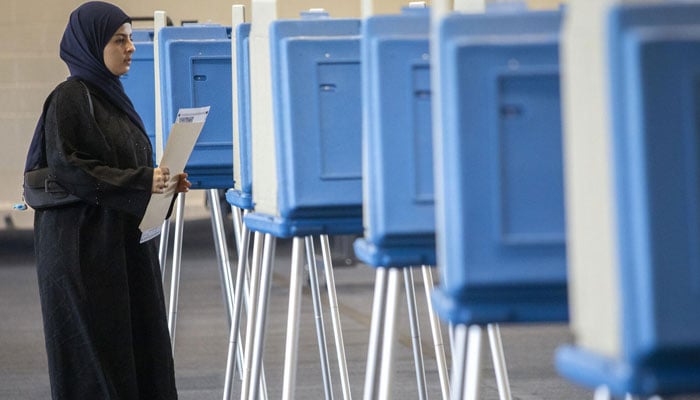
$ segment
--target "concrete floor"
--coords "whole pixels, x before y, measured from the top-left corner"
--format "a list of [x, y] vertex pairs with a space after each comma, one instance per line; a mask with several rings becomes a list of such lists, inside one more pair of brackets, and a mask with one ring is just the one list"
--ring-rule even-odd
[[[180, 399], [204, 400], [222, 398], [227, 339], [227, 320], [221, 292], [218, 268], [209, 219], [198, 218], [186, 221], [175, 352], [176, 376]], [[0, 399], [49, 399], [50, 394], [33, 257], [32, 233], [28, 230], [2, 230], [0, 237]], [[570, 340], [567, 327], [561, 324], [524, 326], [502, 326], [502, 334], [513, 398], [520, 400], [550, 399], [555, 400], [592, 399], [592, 392], [569, 383], [557, 375], [552, 366], [553, 352], [557, 346]], [[356, 399], [362, 396], [373, 288], [374, 270], [361, 264], [337, 267], [335, 273], [352, 394]], [[280, 398], [286, 317], [288, 299], [288, 275], [291, 252], [291, 241], [278, 241], [275, 272], [272, 285], [264, 361], [269, 398]], [[304, 289], [296, 399], [323, 399], [323, 388], [319, 366], [311, 301], [308, 286]], [[403, 301], [395, 367], [393, 399], [418, 399], [405, 305]], [[416, 287], [428, 384], [429, 398], [440, 398], [440, 388], [425, 307], [425, 298], [420, 273], [416, 273]], [[482, 374], [481, 399], [498, 399], [494, 375], [486, 347]], [[328, 305], [324, 304], [326, 328], [335, 398], [342, 398], [337, 369]], [[231, 237], [230, 219], [227, 224], [227, 233]], [[447, 328], [443, 327], [444, 338], [447, 342]], [[677, 400], [700, 399], [686, 396]], [[235, 252], [231, 251], [231, 259], [235, 261]], [[237, 380], [235, 390], [241, 386]]]

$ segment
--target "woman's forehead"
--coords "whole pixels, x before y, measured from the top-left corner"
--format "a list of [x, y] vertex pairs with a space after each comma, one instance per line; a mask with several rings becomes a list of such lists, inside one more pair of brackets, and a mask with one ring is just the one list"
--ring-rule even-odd
[[131, 23], [127, 22], [126, 22], [118, 28], [114, 34], [114, 35], [121, 34], [131, 35], [132, 33], [132, 28]]

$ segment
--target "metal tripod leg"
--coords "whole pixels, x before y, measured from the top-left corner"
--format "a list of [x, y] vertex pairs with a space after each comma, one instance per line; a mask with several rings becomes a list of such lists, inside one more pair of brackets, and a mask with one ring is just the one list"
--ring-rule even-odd
[[455, 346], [455, 327], [453, 323], [449, 321], [448, 328], [448, 334], [450, 349], [454, 350]]
[[398, 301], [401, 279], [400, 270], [396, 268], [391, 268], [389, 272], [387, 288], [387, 303], [385, 312], [384, 329], [382, 343], [383, 341], [383, 349], [381, 359], [380, 377], [379, 386], [379, 399], [387, 399], [391, 398], [391, 394], [393, 374], [393, 355], [395, 344], [397, 313], [398, 315]]
[[461, 400], [465, 389], [465, 376], [467, 352], [467, 348], [468, 326], [459, 324], [459, 325], [453, 326], [453, 342], [452, 371], [450, 399], [453, 400]]
[[321, 367], [324, 387], [325, 399], [329, 400], [333, 398], [332, 385], [328, 359], [328, 355], [322, 309], [318, 279], [318, 273], [316, 263], [313, 239], [310, 235], [305, 237], [307, 261], [309, 268], [309, 273], [312, 299], [314, 311]]
[[380, 267], [376, 269], [374, 294], [368, 345], [368, 350], [366, 371], [364, 385], [363, 400], [374, 400], [378, 394], [379, 378], [379, 361], [381, 357], [381, 352], [382, 346], [381, 339], [383, 335], [383, 325], [386, 307], [388, 269]]
[[611, 400], [611, 395], [607, 386], [601, 386], [597, 388], [596, 389], [594, 393], [594, 400]]
[[253, 350], [255, 327], [256, 312], [258, 304], [258, 297], [262, 254], [263, 247], [262, 234], [259, 232], [255, 232], [254, 237], [253, 252], [250, 282], [248, 315], [246, 328], [243, 377], [240, 400], [247, 400], [250, 392], [251, 380], [250, 376], [253, 362]]
[[482, 327], [478, 325], [471, 325], [468, 329], [468, 348], [467, 353], [466, 376], [465, 398], [468, 400], [479, 400], [479, 395], [481, 372], [481, 354], [483, 346], [482, 339]]
[[282, 400], [288, 400], [294, 399], [295, 386], [296, 382], [296, 375], [298, 340], [302, 289], [304, 246], [302, 237], [293, 237], [292, 262], [290, 277], [290, 286], [285, 353], [284, 364]]
[[170, 219], [166, 219], [162, 225], [159, 246], [159, 262], [161, 270], [162, 280], [162, 284], [165, 285], [166, 270], [167, 264], [167, 259], [169, 239], [170, 225]]
[[[240, 325], [242, 304], [246, 301], [247, 293], [245, 278], [247, 267], [248, 252], [250, 237], [250, 232], [245, 225], [240, 225], [241, 230], [240, 235], [238, 266], [236, 273], [236, 279], [234, 293], [234, 300], [232, 318], [229, 335], [229, 345], [227, 355], [227, 360], [223, 400], [230, 400], [232, 395], [232, 383], [234, 375], [234, 351], [241, 348], [240, 331]], [[239, 369], [242, 375], [242, 365], [239, 365]], [[235, 222], [236, 215], [233, 216]]]
[[252, 360], [250, 393], [247, 400], [258, 400], [258, 394], [260, 385], [255, 383], [260, 382], [261, 376], [266, 323], [268, 310], [268, 304], [275, 253], [276, 239], [270, 234], [265, 235], [263, 260], [260, 278], [260, 288], [258, 300], [258, 307], [256, 311], [257, 315], [255, 319], [255, 340], [253, 349]]
[[237, 254], [241, 254], [241, 233], [243, 226], [241, 212], [245, 213], [246, 212], [237, 207], [231, 206], [233, 229]]
[[427, 388], [424, 364], [421, 342], [420, 329], [416, 304], [415, 291], [415, 287], [412, 268], [403, 268], [404, 281], [408, 311], [409, 322], [414, 356], [414, 361], [416, 369], [416, 377], [418, 392], [418, 398], [421, 400], [427, 399]]
[[182, 248], [182, 241], [184, 222], [185, 193], [179, 193], [177, 200], [176, 209], [175, 230], [173, 256], [173, 264], [171, 276], [171, 281], [168, 325], [171, 338], [171, 343], [173, 355], [175, 351], [175, 342], [177, 318], [177, 312], [179, 289]]
[[432, 301], [433, 281], [431, 268], [424, 264], [421, 268], [427, 302], [429, 318], [432, 334], [440, 382], [442, 398], [449, 399], [449, 378], [441, 328], [439, 319], [433, 308]]
[[[237, 252], [239, 259], [243, 259], [244, 275], [245, 282], [243, 288], [243, 304], [247, 314], [248, 306], [249, 287], [248, 283], [249, 279], [248, 252], [250, 234], [248, 232], [248, 238], [246, 242], [245, 255], [242, 255], [242, 249], [243, 247], [241, 243], [242, 237], [242, 230], [244, 227], [241, 214], [242, 210], [244, 215], [247, 212], [235, 206], [231, 206], [233, 224], [234, 226], [234, 234]], [[240, 381], [243, 379], [243, 346], [240, 334], [240, 321], [237, 330], [237, 345], [236, 366], [239, 372]], [[238, 296], [240, 288], [234, 290], [234, 296]], [[234, 283], [235, 288], [238, 282]], [[239, 322], [240, 320], [240, 313], [239, 315]]]
[[[609, 400], [614, 399], [608, 387], [604, 385], [596, 388], [594, 392], [594, 400]], [[642, 399], [646, 397], [640, 396], [635, 396], [628, 393], [624, 395], [624, 400], [633, 400]], [[657, 395], [653, 395], [655, 396], [648, 397], [648, 400], [662, 400], [662, 398]]]
[[329, 299], [330, 314], [332, 319], [333, 329], [336, 346], [336, 351], [339, 367], [339, 371], [344, 400], [351, 400], [351, 393], [350, 384], [345, 352], [343, 335], [335, 283], [329, 239], [328, 235], [320, 235], [320, 239], [324, 263], [324, 268], [326, 276], [326, 283]]
[[511, 400], [512, 396], [511, 395], [507, 369], [503, 349], [499, 325], [497, 324], [488, 324], [487, 327], [493, 362], [500, 400]]
[[[468, 326], [461, 324], [455, 327], [454, 340], [453, 371], [451, 387], [451, 399], [456, 400], [464, 398], [468, 400], [479, 400], [481, 366], [482, 338], [483, 330], [481, 326], [477, 325]], [[497, 324], [488, 324], [489, 336], [500, 399], [510, 399], [510, 390], [507, 381], [507, 375], [500, 336], [500, 331]]]
[[233, 284], [230, 267], [230, 260], [223, 222], [222, 213], [217, 189], [209, 189], [207, 192], [209, 198], [209, 202], [213, 237], [214, 237], [223, 295], [224, 303], [226, 307], [229, 326], [231, 325], [233, 306]]
[[[217, 189], [210, 189], [207, 191], [211, 214], [212, 231], [215, 242], [220, 277], [224, 302], [226, 306], [229, 331], [231, 330], [233, 318], [234, 298], [235, 295], [233, 281], [231, 273], [231, 265], [222, 214], [218, 191]], [[239, 340], [237, 348], [237, 360], [240, 371], [241, 365], [242, 349]]]

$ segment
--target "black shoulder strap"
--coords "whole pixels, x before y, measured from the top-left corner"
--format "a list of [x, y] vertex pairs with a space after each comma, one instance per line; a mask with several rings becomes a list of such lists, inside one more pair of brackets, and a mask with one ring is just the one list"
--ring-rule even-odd
[[25, 172], [38, 168], [46, 167], [46, 160], [44, 154], [45, 143], [44, 132], [44, 124], [45, 116], [54, 93], [53, 91], [47, 98], [44, 103], [41, 114], [39, 118], [29, 147], [25, 164]]
[[90, 92], [89, 89], [85, 83], [81, 80], [79, 80], [79, 81], [85, 89], [86, 90], [87, 98], [91, 115], [94, 117], [94, 112], [93, 105]]
[[[25, 172], [35, 169], [45, 167], [47, 164], [44, 151], [45, 147], [44, 121], [49, 105], [55, 92], [54, 90], [47, 98], [45, 101], [42, 109], [42, 113], [37, 123], [28, 152], [27, 159], [25, 165]], [[88, 103], [91, 115], [94, 117], [94, 112], [93, 105], [89, 89], [83, 81], [78, 80], [85, 89], [87, 96]]]

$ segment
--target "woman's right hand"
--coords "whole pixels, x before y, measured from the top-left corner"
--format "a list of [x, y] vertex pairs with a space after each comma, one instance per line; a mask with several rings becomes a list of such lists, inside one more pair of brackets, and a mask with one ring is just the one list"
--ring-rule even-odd
[[159, 168], [154, 168], [153, 177], [152, 189], [152, 193], [164, 193], [168, 185], [170, 178], [170, 172], [168, 167], [157, 167]]

